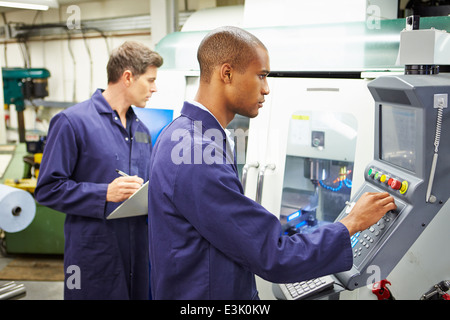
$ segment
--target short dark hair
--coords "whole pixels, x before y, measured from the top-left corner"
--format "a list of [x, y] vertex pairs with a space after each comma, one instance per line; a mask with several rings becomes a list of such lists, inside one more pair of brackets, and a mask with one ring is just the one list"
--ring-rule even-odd
[[161, 67], [163, 63], [163, 59], [157, 52], [153, 51], [146, 46], [138, 42], [132, 41], [126, 41], [112, 52], [107, 65], [107, 71], [108, 83], [117, 83], [125, 70], [130, 70], [134, 76], [138, 77], [146, 72], [149, 66]]
[[197, 53], [197, 57], [200, 67], [200, 72], [201, 80], [205, 82], [210, 82], [213, 71], [215, 67], [228, 63], [236, 70], [243, 73], [256, 54], [256, 48], [261, 47], [267, 50], [263, 43], [255, 36], [247, 31], [237, 27], [225, 26], [216, 29], [207, 34], [200, 44]]

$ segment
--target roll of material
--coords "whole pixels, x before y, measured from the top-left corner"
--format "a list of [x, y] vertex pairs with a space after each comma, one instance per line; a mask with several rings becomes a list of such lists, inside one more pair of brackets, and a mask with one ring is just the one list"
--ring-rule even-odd
[[0, 229], [12, 233], [22, 231], [31, 224], [35, 216], [36, 210], [36, 204], [34, 199], [29, 192], [19, 189], [0, 184]]

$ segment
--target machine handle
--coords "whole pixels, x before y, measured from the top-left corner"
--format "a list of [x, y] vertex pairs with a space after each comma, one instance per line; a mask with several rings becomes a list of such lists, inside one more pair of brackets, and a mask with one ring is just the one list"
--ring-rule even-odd
[[275, 164], [266, 164], [258, 173], [257, 189], [256, 194], [256, 202], [260, 203], [261, 205], [263, 186], [264, 182], [264, 178], [266, 169], [273, 170], [275, 170], [276, 167]]
[[241, 182], [243, 187], [244, 193], [245, 195], [246, 184], [248, 172], [250, 168], [258, 168], [259, 166], [259, 162], [255, 162], [247, 164], [244, 165], [242, 173], [242, 178]]

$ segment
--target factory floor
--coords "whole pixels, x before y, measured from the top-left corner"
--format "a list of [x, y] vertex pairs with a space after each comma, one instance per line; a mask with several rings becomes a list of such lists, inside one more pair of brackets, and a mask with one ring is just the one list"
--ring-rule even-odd
[[[17, 285], [22, 284], [24, 285], [26, 290], [26, 294], [16, 297], [17, 300], [63, 300], [64, 281], [37, 281], [15, 280], [0, 280], [0, 286], [9, 282], [14, 281]], [[9, 256], [5, 257], [0, 254], [0, 271], [4, 268], [11, 262], [15, 259], [15, 256]]]

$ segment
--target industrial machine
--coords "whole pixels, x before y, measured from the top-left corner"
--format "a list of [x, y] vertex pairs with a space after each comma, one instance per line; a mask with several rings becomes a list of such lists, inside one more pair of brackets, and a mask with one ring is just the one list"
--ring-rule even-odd
[[[64, 214], [36, 203], [36, 214], [31, 224], [24, 229], [17, 232], [10, 232], [0, 231], [0, 251], [4, 254], [64, 254], [64, 235], [63, 231], [65, 216]], [[42, 153], [34, 151], [36, 147], [36, 143], [28, 144], [21, 143], [17, 145], [11, 153], [12, 157], [9, 165], [0, 181], [7, 186], [23, 190], [33, 195], [36, 185], [36, 178], [38, 174], [39, 166]]]
[[450, 170], [450, 148], [448, 143], [440, 143], [450, 136], [448, 97], [450, 93], [450, 74], [436, 74], [432, 75], [409, 75], [380, 78], [369, 84], [369, 88], [376, 102], [376, 122], [374, 159], [365, 169], [365, 182], [352, 201], [343, 211], [337, 220], [340, 220], [351, 211], [352, 205], [364, 192], [375, 192], [388, 191], [395, 199], [397, 210], [390, 212], [382, 219], [368, 229], [357, 233], [352, 238], [352, 247], [354, 251], [354, 261], [352, 270], [335, 275], [349, 289], [354, 289], [364, 285], [378, 277], [377, 281], [386, 278], [402, 257], [447, 201], [449, 196], [448, 181], [444, 178]]
[[356, 148], [357, 128], [357, 120], [351, 113], [339, 112], [323, 112], [311, 110], [313, 111], [297, 111], [291, 116], [288, 137], [280, 214], [281, 221], [286, 221], [289, 227], [288, 232], [310, 232], [312, 228], [328, 222], [333, 222], [339, 213], [340, 203], [344, 203], [349, 199], [352, 185], [352, 173]]
[[[26, 132], [23, 113], [25, 109], [26, 100], [31, 101], [49, 96], [47, 81], [51, 74], [47, 69], [39, 68], [2, 68], [3, 84], [5, 105], [16, 105], [20, 143], [15, 146], [5, 154], [12, 158], [0, 178], [0, 182], [7, 186], [23, 190], [33, 195], [39, 171], [39, 167], [45, 142], [45, 136], [36, 132]], [[64, 215], [51, 209], [36, 203], [36, 214], [32, 223], [23, 230], [16, 232], [10, 232], [2, 231], [0, 235], [0, 248], [3, 253], [29, 253], [62, 254], [64, 250], [64, 237], [63, 233]]]
[[[444, 142], [450, 135], [450, 111], [448, 107], [448, 98], [450, 94], [450, 73], [439, 73], [440, 64], [450, 64], [448, 59], [450, 35], [446, 32], [434, 29], [428, 30], [417, 30], [413, 27], [415, 19], [409, 18], [406, 29], [402, 31], [399, 58], [401, 63], [405, 65], [405, 75], [378, 78], [367, 85], [375, 101], [375, 135], [374, 160], [367, 165], [365, 172], [365, 181], [352, 200], [341, 213], [337, 220], [341, 219], [351, 211], [353, 203], [365, 192], [389, 192], [395, 199], [397, 210], [388, 213], [378, 222], [366, 230], [356, 233], [351, 239], [354, 252], [353, 266], [351, 270], [335, 275], [345, 287], [351, 290], [386, 278], [411, 246], [443, 207], [449, 198], [448, 181], [444, 178], [450, 170], [450, 144]], [[430, 43], [430, 46], [422, 50], [414, 50], [424, 43]]]
[[[450, 36], [447, 32], [434, 29], [418, 30], [418, 17], [407, 18], [407, 28], [401, 32], [399, 63], [405, 66], [405, 75], [380, 76], [369, 83], [368, 88], [375, 101], [373, 160], [368, 163], [364, 171], [364, 182], [353, 194], [336, 219], [337, 222], [350, 213], [355, 203], [364, 192], [389, 192], [394, 198], [398, 209], [388, 213], [374, 225], [351, 236], [351, 244], [353, 252], [353, 266], [350, 270], [333, 275], [335, 280], [348, 290], [376, 287], [389, 275], [435, 217], [446, 210], [444, 207], [450, 195], [447, 176], [450, 171], [450, 145], [444, 142], [450, 135], [450, 112], [448, 108], [448, 97], [450, 93], [450, 73], [439, 73], [449, 65]], [[279, 286], [274, 286], [274, 293], [280, 298], [288, 298], [284, 289], [285, 284], [280, 284], [281, 291], [277, 290]], [[440, 287], [432, 293], [447, 291], [447, 287], [439, 291]], [[425, 48], [421, 48], [424, 43], [429, 45]]]
[[19, 142], [25, 142], [25, 128], [23, 112], [25, 109], [25, 100], [31, 100], [48, 96], [48, 78], [50, 77], [50, 73], [47, 69], [39, 68], [2, 68], [4, 100], [6, 106], [7, 105], [14, 104], [18, 115]]
[[[250, 120], [246, 165], [248, 169], [244, 182], [245, 194], [261, 204], [280, 219], [287, 232], [308, 232], [320, 225], [333, 222], [339, 214], [341, 209], [350, 198], [354, 182], [358, 186], [362, 181], [363, 167], [358, 168], [358, 163], [370, 160], [371, 143], [373, 139], [373, 122], [367, 111], [373, 109], [373, 100], [367, 88], [368, 80], [361, 78], [361, 74], [352, 78], [309, 78], [300, 73], [297, 77], [293, 75], [269, 77], [271, 92], [266, 98], [266, 103], [256, 118]], [[258, 162], [258, 169], [249, 165]]]

